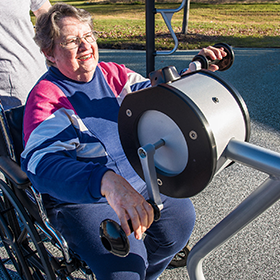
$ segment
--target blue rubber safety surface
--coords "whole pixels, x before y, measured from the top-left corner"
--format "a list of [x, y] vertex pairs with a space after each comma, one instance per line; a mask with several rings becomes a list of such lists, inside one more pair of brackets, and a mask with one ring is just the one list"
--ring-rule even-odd
[[[222, 72], [216, 72], [217, 75], [235, 87], [244, 99], [249, 111], [251, 119], [251, 135], [250, 142], [257, 145], [280, 153], [280, 115], [279, 111], [280, 105], [280, 49], [248, 49], [234, 48], [235, 58], [233, 65], [229, 70]], [[203, 268], [205, 279], [226, 280], [238, 279], [255, 280], [280, 279], [280, 205], [279, 200], [264, 213], [216, 250], [210, 253], [203, 262]], [[211, 183], [200, 193], [192, 198], [196, 210], [197, 218], [196, 225], [190, 240], [191, 247], [228, 214], [269, 176], [240, 164], [236, 163], [215, 176]], [[100, 49], [100, 61], [112, 61], [123, 64], [132, 69], [146, 76], [146, 56], [145, 51], [112, 50]], [[177, 51], [173, 55], [156, 57], [156, 70], [169, 65], [173, 65], [179, 70], [186, 68], [193, 57], [198, 51]], [[186, 267], [166, 269], [159, 279], [164, 280], [170, 279], [174, 280], [189, 279]], [[11, 279], [19, 279], [14, 273]], [[2, 276], [0, 270], [0, 279], [6, 279]], [[0, 246], [1, 259], [3, 253]]]

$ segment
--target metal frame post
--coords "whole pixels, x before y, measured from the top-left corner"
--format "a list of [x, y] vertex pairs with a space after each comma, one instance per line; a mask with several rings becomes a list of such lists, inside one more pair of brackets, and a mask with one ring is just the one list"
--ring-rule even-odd
[[146, 0], [146, 51], [146, 75], [148, 76], [149, 73], [155, 70], [155, 55], [156, 57], [155, 48], [155, 0]]
[[[169, 55], [174, 53], [178, 47], [178, 40], [175, 33], [172, 28], [171, 21], [173, 14], [183, 9], [186, 4], [186, 0], [182, 0], [181, 6], [176, 9], [155, 9], [155, 0], [145, 0], [146, 10], [146, 75], [148, 76], [150, 72], [155, 71], [155, 55]], [[165, 23], [168, 28], [173, 39], [175, 44], [174, 48], [170, 51], [155, 51], [155, 14], [160, 13]]]
[[205, 280], [203, 273], [202, 265], [204, 259], [209, 253], [217, 248], [238, 232], [267, 209], [278, 200], [280, 199], [280, 154], [254, 145], [252, 144], [231, 139], [225, 151], [225, 156], [233, 160], [246, 165], [270, 175], [268, 178], [226, 217], [203, 237], [197, 243], [192, 249], [187, 260], [187, 268], [191, 280]]

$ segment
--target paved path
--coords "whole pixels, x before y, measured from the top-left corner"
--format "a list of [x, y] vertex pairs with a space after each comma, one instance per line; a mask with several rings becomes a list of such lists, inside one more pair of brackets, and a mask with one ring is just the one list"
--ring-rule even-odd
[[[235, 62], [229, 70], [217, 73], [222, 78], [229, 82], [237, 89], [244, 99], [250, 112], [252, 124], [252, 133], [250, 142], [269, 149], [280, 152], [280, 115], [279, 111], [280, 105], [280, 49], [235, 49]], [[258, 218], [246, 227], [234, 237], [206, 258], [203, 265], [205, 278], [218, 280], [249, 279], [255, 280], [280, 279], [280, 220], [280, 203], [277, 202]], [[196, 209], [197, 217], [196, 225], [190, 241], [192, 246], [210, 230], [216, 224], [231, 211], [268, 176], [239, 164], [235, 164], [221, 172], [204, 191], [192, 199]], [[100, 59], [107, 61], [115, 61], [119, 63], [123, 63], [132, 69], [146, 75], [145, 60], [145, 53], [134, 51], [117, 51], [117, 55], [114, 50], [100, 50]], [[173, 56], [156, 57], [156, 69], [169, 65], [174, 65], [179, 70], [185, 68], [197, 51], [177, 51]], [[179, 268], [170, 270], [166, 270], [160, 278], [160, 280], [170, 279], [174, 280], [189, 279], [186, 268]]]
[[[250, 142], [275, 151], [280, 152], [280, 124], [279, 119], [280, 98], [280, 49], [235, 49], [235, 61], [232, 67], [224, 72], [217, 73], [220, 77], [231, 83], [243, 97], [248, 107], [252, 123], [252, 133]], [[257, 280], [280, 279], [280, 264], [279, 260], [280, 250], [280, 231], [279, 212], [280, 205], [278, 201], [263, 214], [235, 236], [206, 258], [203, 265], [205, 278], [219, 280], [236, 279]], [[234, 164], [216, 176], [208, 187], [192, 199], [196, 209], [197, 217], [196, 225], [190, 241], [192, 246], [201, 238], [216, 224], [231, 211], [268, 176], [239, 164]], [[128, 67], [146, 76], [145, 51], [128, 51], [106, 50], [100, 49], [100, 59], [104, 61], [113, 61], [124, 64]], [[197, 51], [177, 51], [173, 56], [156, 57], [156, 69], [169, 65], [174, 65], [179, 70], [185, 68]], [[174, 269], [167, 269], [160, 278], [160, 280], [170, 279], [174, 280], [189, 279], [186, 267]]]

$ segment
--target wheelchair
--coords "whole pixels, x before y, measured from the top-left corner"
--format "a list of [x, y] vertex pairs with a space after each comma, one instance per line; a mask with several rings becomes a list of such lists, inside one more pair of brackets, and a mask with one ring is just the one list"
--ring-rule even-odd
[[39, 279], [95, 279], [94, 275], [86, 263], [71, 251], [62, 235], [50, 224], [43, 205], [41, 195], [34, 189], [25, 173], [21, 170], [20, 163], [20, 155], [23, 149], [22, 142], [22, 126], [24, 106], [18, 107], [5, 111], [0, 103], [0, 170], [3, 175], [0, 181], [0, 236], [3, 246], [6, 251], [5, 258], [0, 258], [0, 267], [7, 279], [12, 279], [8, 271], [9, 265], [13, 265], [15, 269], [21, 278], [26, 280]]

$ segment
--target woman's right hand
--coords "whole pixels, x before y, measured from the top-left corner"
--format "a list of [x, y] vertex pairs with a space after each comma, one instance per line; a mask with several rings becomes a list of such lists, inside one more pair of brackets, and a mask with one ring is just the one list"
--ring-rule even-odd
[[143, 196], [138, 193], [123, 177], [117, 174], [112, 171], [107, 171], [103, 176], [101, 183], [101, 194], [105, 196], [109, 204], [114, 210], [118, 216], [120, 220], [121, 225], [127, 236], [131, 234], [131, 232], [127, 221], [130, 219], [134, 230], [134, 234], [136, 239], [141, 239], [144, 232], [149, 228], [152, 223], [154, 218], [154, 214], [152, 206], [145, 200]]

